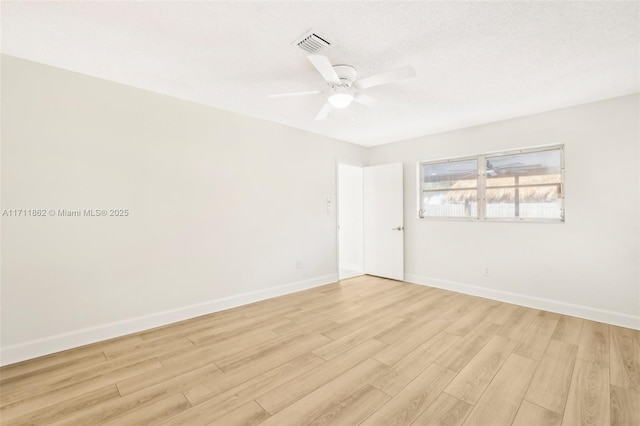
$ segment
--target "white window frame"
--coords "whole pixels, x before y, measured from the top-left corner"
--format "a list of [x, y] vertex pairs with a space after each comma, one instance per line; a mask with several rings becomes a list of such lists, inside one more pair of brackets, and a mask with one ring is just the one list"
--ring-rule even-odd
[[[503, 151], [497, 151], [468, 156], [452, 157], [441, 159], [422, 161], [417, 162], [417, 218], [427, 220], [464, 221], [505, 222], [559, 223], [565, 223], [565, 177], [564, 144], [555, 144]], [[486, 218], [486, 158], [546, 151], [560, 150], [561, 171], [560, 194], [560, 218], [523, 218], [518, 217], [498, 218]], [[423, 177], [424, 165], [461, 161], [477, 159], [478, 176], [477, 174], [477, 217], [455, 216], [422, 216], [422, 204], [424, 199], [423, 190], [424, 175]]]

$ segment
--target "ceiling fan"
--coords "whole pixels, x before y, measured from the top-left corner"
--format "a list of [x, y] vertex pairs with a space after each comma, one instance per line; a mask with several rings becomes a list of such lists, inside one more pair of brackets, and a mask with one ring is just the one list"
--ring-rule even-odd
[[[326, 56], [318, 55], [309, 55], [308, 59], [321, 75], [329, 86], [329, 95], [325, 104], [316, 116], [315, 120], [325, 120], [332, 110], [346, 108], [354, 101], [368, 107], [374, 107], [379, 103], [376, 99], [361, 92], [364, 89], [389, 83], [399, 80], [416, 76], [416, 71], [411, 65], [357, 80], [357, 70], [351, 65], [332, 65]], [[274, 98], [322, 94], [325, 91], [317, 90], [268, 95], [269, 98]]]
[[[524, 174], [531, 170], [541, 168], [542, 164], [526, 164], [519, 162], [510, 163], [499, 166], [494, 166], [491, 162], [487, 160], [485, 172], [487, 176], [492, 177], [508, 173], [515, 174]], [[446, 171], [453, 175], [467, 172], [469, 169], [450, 169]], [[461, 176], [461, 178], [465, 178], [478, 175], [476, 170]]]
[[526, 164], [519, 162], [510, 163], [499, 166], [494, 166], [487, 160], [486, 170], [486, 174], [491, 177], [494, 177], [501, 174], [505, 174], [509, 173], [514, 174], [524, 174], [531, 170], [540, 168], [543, 165], [539, 164]]

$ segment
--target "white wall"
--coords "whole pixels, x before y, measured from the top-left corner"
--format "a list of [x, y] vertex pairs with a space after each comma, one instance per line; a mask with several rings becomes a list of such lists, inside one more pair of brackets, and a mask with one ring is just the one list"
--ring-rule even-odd
[[[1, 362], [5, 364], [336, 280], [336, 211], [327, 212], [326, 200], [336, 198], [336, 158], [361, 163], [405, 162], [405, 266], [408, 280], [638, 328], [640, 304], [638, 96], [630, 96], [364, 150], [357, 146], [243, 116], [2, 55], [2, 192], [1, 209], [130, 209], [130, 217], [3, 217], [0, 328]], [[415, 161], [552, 143], [566, 144], [566, 224], [528, 224], [431, 221], [415, 219]], [[490, 267], [490, 277], [483, 277], [484, 266]]]
[[[2, 217], [1, 358], [4, 364], [177, 320], [337, 280], [336, 208], [327, 213], [326, 198], [336, 201], [336, 157], [362, 163], [366, 149], [287, 127], [2, 55], [2, 209], [130, 209], [130, 217]], [[303, 269], [296, 269], [296, 261], [302, 261]]]
[[[405, 270], [407, 280], [636, 328], [640, 328], [639, 218], [639, 96], [633, 95], [609, 100], [377, 147], [370, 149], [370, 164], [404, 161], [405, 182]], [[420, 161], [539, 145], [565, 143], [566, 189], [566, 224], [472, 222], [416, 219], [416, 162]], [[489, 276], [484, 276], [484, 267], [489, 267]]]
[[363, 167], [340, 163], [338, 167], [338, 191], [339, 257], [339, 270], [348, 270], [357, 273], [363, 273]]

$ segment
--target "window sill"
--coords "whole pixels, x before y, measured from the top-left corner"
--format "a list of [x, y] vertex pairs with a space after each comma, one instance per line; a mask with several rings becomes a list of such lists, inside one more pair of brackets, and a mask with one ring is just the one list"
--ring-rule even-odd
[[482, 219], [474, 217], [417, 217], [416, 220], [439, 221], [464, 222], [472, 222], [517, 223], [533, 223], [556, 224], [565, 224], [565, 219], [554, 219], [532, 218], [486, 218]]

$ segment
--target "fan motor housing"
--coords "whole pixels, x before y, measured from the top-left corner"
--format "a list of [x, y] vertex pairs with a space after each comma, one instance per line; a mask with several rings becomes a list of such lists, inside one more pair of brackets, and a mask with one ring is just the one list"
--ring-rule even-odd
[[339, 64], [341, 65], [333, 65], [334, 70], [340, 79], [344, 86], [349, 87], [355, 80], [357, 75], [357, 71], [355, 67], [348, 65]]

